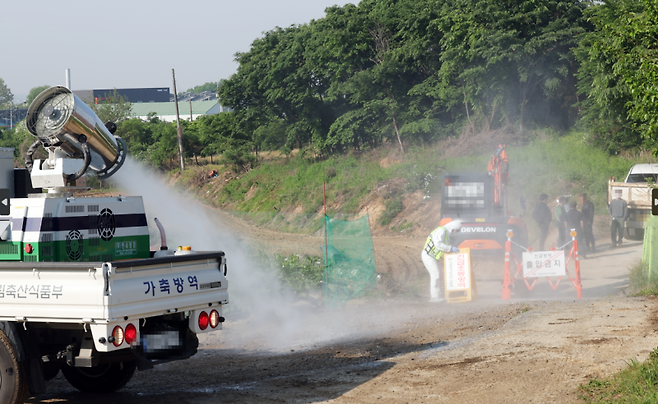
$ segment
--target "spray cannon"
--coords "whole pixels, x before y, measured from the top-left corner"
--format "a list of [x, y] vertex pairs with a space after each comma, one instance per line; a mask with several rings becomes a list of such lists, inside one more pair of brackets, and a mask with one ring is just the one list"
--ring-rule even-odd
[[[31, 174], [33, 186], [52, 189], [74, 185], [76, 180], [89, 171], [97, 175], [99, 179], [110, 178], [123, 164], [126, 157], [126, 145], [122, 138], [112, 135], [117, 127], [111, 122], [104, 124], [93, 111], [66, 87], [56, 86], [44, 91], [35, 98], [27, 112], [26, 122], [29, 132], [38, 139], [30, 147], [27, 153], [25, 164]], [[49, 157], [45, 160], [33, 160], [33, 155], [40, 144], [48, 151]]]

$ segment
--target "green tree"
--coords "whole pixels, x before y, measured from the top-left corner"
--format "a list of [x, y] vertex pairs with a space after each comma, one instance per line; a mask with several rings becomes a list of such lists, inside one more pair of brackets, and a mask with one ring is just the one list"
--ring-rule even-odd
[[629, 115], [627, 105], [632, 99], [631, 90], [620, 74], [619, 65], [619, 52], [624, 48], [628, 48], [629, 43], [626, 36], [621, 32], [622, 28], [616, 25], [625, 23], [624, 17], [642, 14], [645, 7], [641, 0], [609, 0], [602, 3], [591, 5], [586, 12], [586, 18], [593, 24], [594, 29], [582, 37], [575, 52], [580, 66], [578, 73], [578, 88], [582, 97], [578, 105], [581, 109], [581, 125], [587, 130], [590, 143], [607, 151], [611, 154], [615, 154], [626, 148], [641, 146], [643, 141]]
[[234, 118], [234, 114], [230, 113], [222, 113], [208, 116], [208, 115], [199, 117], [196, 121], [199, 140], [202, 147], [200, 152], [202, 156], [209, 156], [221, 154], [230, 146], [229, 142], [236, 128]]
[[608, 124], [600, 129], [608, 131], [597, 135], [600, 140], [608, 142], [611, 152], [617, 152], [621, 149], [635, 146], [654, 147], [658, 138], [658, 108], [655, 103], [658, 98], [658, 42], [658, 4], [651, 0], [613, 0], [594, 6], [591, 11], [591, 17], [596, 26], [596, 31], [582, 41], [579, 55], [583, 61], [583, 68], [580, 74], [581, 88], [587, 95], [585, 119], [590, 123], [599, 118]]
[[122, 96], [114, 89], [111, 95], [101, 100], [87, 100], [85, 101], [101, 120], [103, 122], [113, 122], [118, 125], [125, 120], [129, 119], [131, 115], [131, 104], [126, 97]]
[[146, 122], [138, 118], [133, 118], [122, 121], [118, 126], [116, 135], [122, 137], [126, 142], [129, 156], [141, 161], [148, 161], [148, 156], [147, 151], [149, 146], [154, 142], [153, 135], [153, 126], [156, 125], [163, 124], [156, 118]]
[[232, 112], [224, 112], [219, 114], [202, 116], [195, 121], [197, 138], [201, 149], [199, 153], [203, 156], [211, 156], [217, 154], [221, 154], [224, 162], [230, 165], [235, 172], [249, 171], [256, 164], [256, 157], [253, 153], [254, 146], [251, 137], [241, 130], [237, 123], [237, 116]]
[[571, 109], [571, 104], [575, 103], [576, 83], [572, 78], [577, 69], [571, 49], [576, 45], [578, 36], [584, 32], [583, 10], [585, 6], [580, 1], [534, 0], [513, 1], [480, 0], [476, 1], [457, 0], [448, 2], [437, 26], [444, 35], [439, 45], [445, 50], [440, 56], [441, 64], [436, 85], [430, 94], [443, 101], [456, 112], [462, 110], [470, 124], [479, 120], [485, 129], [503, 125], [517, 124], [522, 133], [526, 121], [567, 129], [575, 111]]
[[26, 103], [29, 106], [36, 97], [42, 92], [52, 86], [44, 85], [32, 88], [28, 94], [27, 98]]
[[[405, 121], [404, 116], [409, 103], [408, 93], [417, 77], [413, 67], [403, 60], [402, 49], [405, 42], [400, 35], [405, 26], [403, 22], [414, 14], [415, 4], [410, 2], [382, 1], [364, 1], [357, 8], [349, 8], [347, 17], [353, 21], [347, 27], [348, 31], [355, 31], [351, 36], [363, 41], [366, 46], [361, 48], [360, 54], [344, 62], [350, 75], [342, 80], [332, 80], [328, 91], [329, 99], [335, 101], [342, 96], [348, 100], [349, 106], [345, 112], [336, 118], [330, 129], [326, 145], [335, 147], [345, 143], [358, 148], [364, 145], [375, 145], [383, 138], [394, 139], [403, 152], [401, 129]], [[336, 43], [334, 35], [325, 35], [325, 43], [322, 49]], [[334, 57], [340, 45], [330, 50]], [[372, 129], [383, 134], [376, 137]], [[328, 10], [328, 18], [335, 10]], [[332, 77], [332, 72], [326, 72], [328, 77]], [[339, 36], [344, 37], [346, 33], [342, 32]]]
[[634, 127], [644, 138], [654, 142], [658, 141], [658, 3], [654, 0], [644, 0], [645, 12], [639, 15], [625, 15], [621, 25], [617, 27], [621, 32], [619, 37], [627, 39], [624, 44], [614, 43], [612, 48], [617, 50], [620, 57], [616, 67], [629, 89], [632, 96], [630, 101], [626, 105], [629, 110], [628, 115], [634, 122]]
[[[15, 125], [11, 130], [7, 128], [3, 129], [0, 128], [0, 147], [13, 148], [16, 165], [21, 167], [23, 164], [25, 155], [29, 146], [33, 143], [35, 139], [32, 134], [30, 134], [26, 127], [25, 120], [23, 120]], [[37, 158], [43, 158], [47, 155], [41, 147], [37, 151]]]
[[[128, 152], [132, 157], [145, 163], [153, 167], [166, 171], [178, 167], [178, 156], [177, 133], [176, 122], [172, 123], [161, 121], [152, 114], [146, 122], [138, 118], [127, 119], [118, 124], [116, 135], [122, 137], [126, 142], [128, 148]], [[188, 136], [186, 127], [186, 141], [198, 143], [196, 134], [192, 133]], [[183, 121], [185, 125], [189, 125], [189, 122]]]
[[177, 127], [175, 122], [172, 123], [160, 122], [156, 124], [151, 123], [149, 126], [151, 126], [153, 143], [148, 145], [145, 155], [147, 163], [162, 170], [167, 171], [179, 167], [178, 152]]
[[458, 133], [465, 124], [479, 130], [509, 126], [522, 132], [529, 126], [550, 126], [564, 130], [575, 122], [577, 95], [575, 75], [578, 65], [572, 51], [580, 35], [589, 30], [583, 15], [586, 4], [577, 0], [362, 0], [358, 6], [351, 4], [326, 8], [326, 17], [305, 25], [274, 29], [253, 42], [249, 52], [237, 54], [238, 71], [219, 88], [221, 103], [235, 109], [237, 126], [251, 135], [256, 147], [278, 147], [283, 150], [310, 145], [325, 153], [375, 146], [382, 142], [396, 142], [402, 150], [404, 142], [418, 142]]
[[236, 54], [236, 59], [240, 65], [236, 74], [219, 87], [219, 97], [223, 104], [232, 107], [239, 116], [238, 121], [242, 131], [252, 132], [271, 121], [278, 121], [282, 123], [285, 138], [280, 141], [288, 148], [299, 148], [311, 143], [314, 138], [322, 137], [323, 127], [325, 132], [328, 127], [323, 121], [322, 91], [318, 86], [319, 82], [304, 59], [305, 42], [309, 37], [309, 26], [294, 26], [286, 29], [280, 28], [267, 32], [264, 37], [253, 42], [249, 52]]
[[0, 78], [0, 109], [8, 109], [12, 102], [13, 102], [14, 96], [11, 91], [7, 86], [2, 78]]

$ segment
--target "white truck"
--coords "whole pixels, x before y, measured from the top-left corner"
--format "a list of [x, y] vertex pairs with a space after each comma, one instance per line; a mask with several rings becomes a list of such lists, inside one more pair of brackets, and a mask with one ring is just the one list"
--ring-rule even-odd
[[608, 205], [615, 196], [616, 189], [622, 190], [622, 197], [628, 204], [628, 219], [625, 225], [625, 237], [635, 240], [643, 240], [645, 224], [651, 214], [651, 205], [652, 201], [651, 196], [652, 188], [650, 185], [655, 184], [658, 177], [658, 164], [638, 164], [631, 167], [626, 177], [624, 182], [616, 182], [614, 177], [609, 179], [608, 188]]
[[[126, 156], [125, 142], [113, 135], [114, 125], [102, 123], [92, 111], [65, 87], [52, 87], [39, 95], [30, 106], [26, 120], [28, 130], [38, 138], [28, 152], [25, 169], [13, 169], [13, 149], [0, 149], [0, 403], [23, 403], [28, 395], [45, 392], [45, 382], [61, 372], [73, 387], [86, 392], [110, 392], [125, 386], [136, 369], [145, 370], [159, 363], [188, 358], [196, 352], [198, 344], [197, 334], [222, 329], [222, 306], [228, 303], [226, 258], [223, 252], [193, 252], [190, 246], [174, 251], [167, 249], [164, 230], [156, 218], [161, 237], [160, 251], [151, 252], [146, 215], [141, 197], [104, 197], [76, 198], [71, 193], [77, 179], [86, 174], [107, 178], [120, 168]], [[48, 152], [47, 160], [33, 160], [34, 152], [41, 144]]]

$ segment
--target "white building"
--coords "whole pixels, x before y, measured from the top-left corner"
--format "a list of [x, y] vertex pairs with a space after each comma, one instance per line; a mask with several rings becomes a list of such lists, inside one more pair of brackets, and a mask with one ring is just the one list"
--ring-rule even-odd
[[[161, 121], [172, 122], [176, 122], [176, 111], [174, 102], [151, 102], [147, 103], [135, 103], [131, 104], [131, 117], [147, 120], [150, 113], [154, 113]], [[225, 112], [229, 110], [227, 107], [223, 107], [214, 99], [209, 101], [179, 101], [178, 106], [181, 120], [188, 120], [192, 121], [202, 115], [212, 115], [221, 112]]]

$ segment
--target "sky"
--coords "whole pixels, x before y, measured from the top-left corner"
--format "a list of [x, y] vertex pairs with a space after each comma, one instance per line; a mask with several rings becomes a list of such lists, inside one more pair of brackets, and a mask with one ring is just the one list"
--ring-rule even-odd
[[15, 104], [24, 101], [31, 88], [46, 85], [65, 85], [65, 69], [70, 69], [72, 90], [156, 87], [169, 87], [173, 93], [172, 69], [175, 70], [177, 91], [181, 92], [198, 85], [227, 78], [236, 71], [238, 65], [234, 60], [235, 53], [248, 51], [252, 42], [274, 28], [307, 23], [324, 17], [325, 8], [335, 5], [358, 4], [358, 0], [211, 0], [131, 0], [96, 1], [92, 0], [37, 0], [27, 1], [16, 0], [3, 2], [0, 35], [4, 46], [0, 56], [0, 76], [14, 95]]

